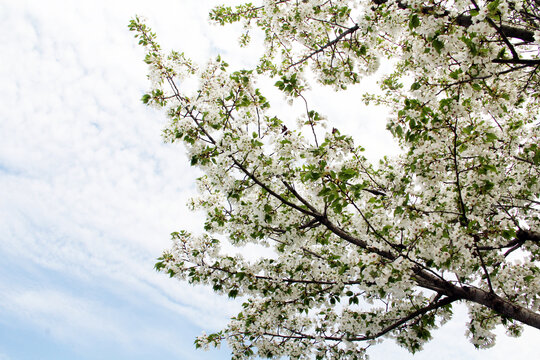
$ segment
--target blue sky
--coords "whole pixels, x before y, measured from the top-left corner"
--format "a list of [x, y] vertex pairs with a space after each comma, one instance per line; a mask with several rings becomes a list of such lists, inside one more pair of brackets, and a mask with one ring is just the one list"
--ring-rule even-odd
[[[0, 81], [0, 288], [0, 360], [33, 359], [228, 359], [227, 349], [205, 352], [194, 350], [193, 341], [198, 334], [217, 330], [238, 310], [239, 304], [215, 295], [208, 289], [176, 282], [153, 270], [154, 261], [169, 244], [169, 233], [181, 229], [201, 231], [201, 214], [190, 213], [184, 205], [194, 191], [193, 182], [198, 174], [189, 167], [181, 147], [162, 144], [160, 133], [165, 120], [162, 115], [143, 106], [139, 100], [147, 85], [143, 54], [127, 29], [128, 20], [135, 14], [146, 15], [165, 48], [179, 49], [201, 64], [219, 52], [235, 67], [249, 66], [261, 46], [239, 50], [236, 44], [238, 27], [219, 28], [207, 24], [207, 11], [221, 1], [194, 0], [172, 1], [18, 1], [0, 1]], [[341, 97], [327, 89], [312, 92], [312, 99], [341, 129], [354, 134], [372, 158], [395, 150], [384, 130], [385, 114], [370, 108], [359, 110], [357, 101], [344, 103]], [[534, 358], [540, 335], [528, 330], [521, 339], [500, 338], [500, 346], [487, 352], [477, 352], [464, 338], [463, 314], [458, 313], [458, 319], [448, 324], [416, 359]], [[389, 341], [373, 351], [373, 358], [413, 358]], [[359, 96], [361, 90], [353, 89], [352, 96]], [[281, 108], [280, 112], [287, 115], [291, 109]]]

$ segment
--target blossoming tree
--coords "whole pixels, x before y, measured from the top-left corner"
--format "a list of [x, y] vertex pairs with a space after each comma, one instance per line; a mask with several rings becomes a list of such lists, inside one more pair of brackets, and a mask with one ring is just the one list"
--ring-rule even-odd
[[[366, 348], [388, 337], [413, 353], [431, 338], [431, 332], [452, 318], [452, 305], [463, 301], [469, 308], [468, 338], [481, 349], [494, 345], [493, 329], [502, 323], [510, 335], [519, 336], [523, 324], [540, 329], [540, 216], [540, 147], [539, 134], [540, 2], [504, 0], [265, 0], [233, 7], [216, 7], [209, 16], [220, 25], [241, 21], [247, 30], [239, 41], [246, 46], [252, 26], [263, 30], [266, 50], [255, 69], [230, 72], [220, 57], [200, 69], [181, 53], [163, 54], [152, 31], [137, 17], [129, 25], [147, 51], [152, 87], [142, 101], [162, 108], [171, 120], [163, 133], [168, 141], [185, 143], [191, 163], [205, 173], [198, 181], [199, 195], [191, 205], [206, 212], [205, 233], [199, 237], [183, 231], [172, 233], [173, 245], [158, 261], [156, 268], [194, 284], [210, 284], [216, 292], [243, 299], [243, 309], [223, 331], [196, 339], [197, 346], [205, 347], [227, 341], [236, 359], [288, 356], [296, 359], [364, 358]], [[342, 91], [376, 71], [380, 59], [392, 59], [395, 71], [380, 80], [381, 92], [363, 100], [393, 109], [388, 128], [402, 148], [402, 155], [373, 164], [367, 161], [353, 139], [334, 128], [307, 101], [308, 78]], [[295, 127], [290, 120], [277, 118], [255, 80], [262, 76], [275, 78], [276, 85], [289, 99], [305, 103], [306, 112]], [[220, 238], [240, 247], [250, 242], [269, 247], [267, 255], [254, 261], [220, 252]], [[178, 83], [188, 76], [198, 77], [200, 86], [193, 94], [179, 91]]]

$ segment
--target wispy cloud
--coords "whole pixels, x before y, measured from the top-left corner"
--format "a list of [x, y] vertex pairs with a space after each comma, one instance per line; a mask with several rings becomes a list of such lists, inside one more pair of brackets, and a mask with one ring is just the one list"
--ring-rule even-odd
[[[0, 289], [0, 314], [2, 318], [15, 318], [20, 323], [30, 324], [38, 332], [44, 334], [59, 343], [63, 343], [79, 352], [95, 351], [95, 347], [108, 348], [113, 347], [118, 352], [133, 355], [151, 348], [165, 350], [169, 353], [184, 358], [191, 358], [190, 351], [192, 340], [187, 334], [193, 335], [193, 330], [186, 326], [164, 326], [154, 319], [148, 318], [148, 313], [133, 313], [135, 307], [125, 303], [123, 309], [116, 309], [117, 303], [105, 304], [99, 299], [93, 298], [87, 294], [80, 296], [75, 295], [70, 292], [56, 289], [35, 287], [31, 289], [18, 288], [14, 289]], [[169, 313], [168, 318], [177, 324], [182, 325], [183, 314], [176, 315]]]
[[[2, 292], [0, 319], [9, 317], [28, 326], [43, 329], [52, 337], [77, 347], [97, 341], [113, 339], [127, 348], [134, 344], [163, 343], [179, 344], [173, 331], [183, 328], [215, 328], [223, 325], [235, 306], [204, 289], [174, 282], [153, 271], [153, 264], [163, 249], [169, 246], [168, 233], [179, 228], [194, 229], [201, 224], [199, 218], [188, 212], [183, 204], [191, 194], [193, 181], [197, 175], [184, 161], [181, 148], [162, 144], [160, 136], [161, 116], [147, 110], [138, 101], [146, 85], [141, 54], [126, 26], [131, 16], [140, 10], [178, 21], [166, 8], [155, 9], [142, 2], [86, 3], [22, 1], [0, 4], [1, 29], [11, 35], [0, 40], [3, 50], [0, 77], [5, 85], [0, 90], [2, 144], [0, 148], [0, 232], [0, 255], [12, 264], [10, 271], [26, 274], [22, 278], [4, 277], [0, 280]], [[33, 277], [39, 276], [39, 272], [47, 272], [51, 277], [44, 286], [36, 286]], [[95, 291], [75, 295], [74, 283]], [[143, 310], [134, 316], [124, 312], [125, 305]], [[170, 319], [187, 322], [180, 327], [164, 325]], [[144, 327], [142, 320], [157, 313], [162, 314]], [[181, 344], [189, 347], [177, 353], [189, 353], [192, 337]], [[193, 40], [205, 44], [203, 31]], [[179, 14], [181, 9], [171, 1], [169, 5]]]

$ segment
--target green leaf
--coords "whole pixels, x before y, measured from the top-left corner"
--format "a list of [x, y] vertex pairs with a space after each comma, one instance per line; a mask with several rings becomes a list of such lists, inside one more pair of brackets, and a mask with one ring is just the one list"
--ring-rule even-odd
[[458, 79], [459, 75], [463, 72], [461, 69], [456, 69], [458, 70], [453, 71], [450, 73], [450, 77], [453, 79]]
[[435, 49], [439, 54], [441, 53], [441, 49], [444, 48], [444, 43], [441, 41], [437, 39], [434, 39], [432, 42], [432, 44]]
[[535, 165], [540, 165], [540, 148], [538, 148], [535, 152], [533, 157], [533, 161]]
[[495, 0], [490, 2], [489, 2], [487, 6], [488, 11], [491, 16], [496, 15], [498, 8], [500, 4], [500, 0]]
[[346, 181], [358, 175], [358, 173], [357, 171], [353, 169], [349, 169], [345, 168], [346, 169], [341, 169], [339, 173], [338, 174], [338, 178], [341, 180]]
[[489, 142], [493, 142], [497, 140], [498, 138], [496, 134], [492, 133], [487, 133], [485, 134], [486, 140], [484, 141]]
[[403, 130], [401, 126], [399, 125], [397, 125], [394, 129], [395, 134], [399, 137], [402, 137], [403, 133]]
[[411, 30], [418, 27], [420, 24], [420, 20], [418, 16], [419, 15], [414, 14], [410, 16], [409, 25], [409, 27]]
[[149, 100], [150, 102], [151, 96], [150, 94], [144, 94], [141, 99], [141, 100], [144, 104], [148, 104]]
[[503, 238], [507, 239], [505, 240], [510, 240], [515, 238], [516, 236], [516, 231], [513, 229], [506, 229], [508, 230], [503, 230], [502, 233]]

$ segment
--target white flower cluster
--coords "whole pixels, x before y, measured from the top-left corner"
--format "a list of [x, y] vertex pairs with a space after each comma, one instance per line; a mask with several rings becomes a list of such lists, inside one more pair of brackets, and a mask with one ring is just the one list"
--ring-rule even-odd
[[[288, 1], [265, 0], [261, 4], [214, 8], [210, 18], [222, 24], [239, 21], [262, 28], [266, 37], [266, 50], [257, 69], [232, 72], [220, 57], [199, 70], [180, 53], [163, 56], [152, 32], [137, 18], [130, 25], [146, 48], [152, 88], [142, 100], [165, 109], [171, 120], [164, 132], [166, 140], [184, 142], [190, 162], [205, 173], [197, 182], [199, 194], [190, 205], [206, 212], [205, 233], [198, 237], [185, 232], [173, 233], [173, 245], [155, 266], [179, 279], [211, 286], [216, 292], [245, 299], [243, 309], [221, 333], [200, 336], [196, 343], [203, 348], [227, 341], [236, 359], [287, 356], [294, 359], [364, 359], [367, 347], [387, 336], [414, 353], [431, 337], [431, 331], [450, 320], [452, 303], [465, 300], [470, 306], [469, 338], [479, 348], [494, 346], [493, 329], [501, 323], [513, 337], [521, 334], [520, 322], [540, 328], [540, 287], [538, 262], [540, 255], [540, 200], [539, 53], [538, 30], [531, 19], [540, 14], [532, 1], [421, 1], [417, 0], [337, 1], [308, 0]], [[369, 163], [351, 138], [326, 124], [326, 119], [308, 106], [304, 92], [310, 86], [302, 72], [310, 65], [320, 82], [341, 90], [377, 69], [380, 55], [396, 61], [395, 72], [380, 81], [385, 96], [370, 96], [376, 103], [390, 105], [394, 112], [387, 126], [404, 150], [402, 156], [384, 160], [376, 167]], [[276, 85], [288, 99], [300, 98], [306, 102], [306, 110], [294, 128], [292, 120], [273, 117], [267, 99], [254, 85], [259, 72], [277, 77]], [[269, 247], [268, 256], [252, 261], [221, 253], [218, 237], [240, 247], [250, 242]], [[200, 87], [191, 94], [181, 92], [175, 84], [187, 76], [198, 76]]]

